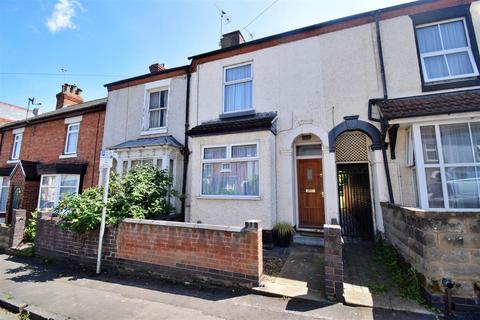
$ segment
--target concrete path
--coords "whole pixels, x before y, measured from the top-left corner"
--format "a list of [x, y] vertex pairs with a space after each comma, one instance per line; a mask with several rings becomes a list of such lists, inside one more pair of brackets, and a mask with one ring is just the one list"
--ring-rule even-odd
[[254, 292], [262, 294], [309, 300], [322, 302], [326, 301], [326, 297], [324, 293], [324, 265], [323, 248], [310, 246], [296, 245], [290, 247], [289, 254], [278, 276], [265, 276], [260, 287], [254, 288]]
[[383, 265], [374, 259], [373, 242], [355, 242], [347, 242], [344, 247], [344, 272], [345, 276], [344, 283], [344, 297], [346, 304], [354, 306], [361, 306], [387, 309], [401, 311], [410, 311], [420, 313], [431, 314], [424, 307], [409, 299], [401, 297], [398, 287], [391, 278], [389, 270]]
[[260, 296], [234, 290], [201, 288], [190, 285], [175, 285], [157, 281], [108, 275], [93, 277], [86, 272], [75, 271], [53, 263], [43, 264], [37, 263], [31, 258], [18, 258], [0, 254], [0, 292], [29, 305], [73, 319], [116, 319], [193, 319], [197, 320], [224, 319], [374, 319], [431, 319], [431, 317], [408, 313], [402, 313], [366, 308], [357, 308], [336, 304], [330, 304]]

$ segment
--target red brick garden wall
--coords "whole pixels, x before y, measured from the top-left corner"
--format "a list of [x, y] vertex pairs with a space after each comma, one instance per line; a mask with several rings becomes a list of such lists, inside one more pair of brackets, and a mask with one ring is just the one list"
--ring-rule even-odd
[[[139, 273], [154, 277], [179, 281], [207, 282], [213, 284], [231, 286], [237, 285], [249, 287], [258, 285], [263, 272], [262, 233], [257, 222], [246, 222], [245, 228], [162, 221], [127, 219], [118, 225], [107, 228], [104, 242], [102, 258], [104, 268], [117, 270], [122, 273], [135, 274]], [[81, 235], [61, 229], [56, 218], [43, 217], [37, 220], [37, 234], [35, 242], [35, 253], [42, 257], [82, 264], [91, 267], [95, 266], [97, 254], [98, 238], [98, 231], [86, 233]]]

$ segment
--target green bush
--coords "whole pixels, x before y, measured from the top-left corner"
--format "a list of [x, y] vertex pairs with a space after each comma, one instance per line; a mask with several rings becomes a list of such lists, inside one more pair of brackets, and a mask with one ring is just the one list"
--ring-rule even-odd
[[36, 220], [38, 215], [38, 211], [37, 210], [31, 213], [32, 216], [26, 223], [24, 231], [24, 241], [27, 242], [34, 242], [36, 233]]
[[[125, 218], [151, 219], [174, 212], [174, 208], [170, 203], [171, 197], [178, 197], [177, 191], [172, 190], [172, 179], [165, 170], [156, 169], [151, 165], [137, 166], [122, 178], [116, 174], [112, 174], [109, 186], [109, 195], [106, 213], [106, 224], [115, 224]], [[62, 218], [64, 227], [80, 233], [100, 227], [102, 210], [104, 206], [102, 199], [103, 195], [103, 188], [96, 187], [87, 189], [81, 194], [69, 196], [63, 199], [54, 211]]]

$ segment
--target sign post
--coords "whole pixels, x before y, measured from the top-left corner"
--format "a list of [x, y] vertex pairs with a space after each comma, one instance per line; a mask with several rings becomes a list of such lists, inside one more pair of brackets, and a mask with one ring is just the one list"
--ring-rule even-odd
[[108, 193], [110, 176], [110, 170], [113, 165], [113, 152], [108, 150], [102, 150], [100, 157], [100, 169], [103, 171], [105, 179], [104, 178], [103, 193], [103, 200], [104, 206], [102, 210], [102, 214], [100, 230], [99, 236], [98, 251], [97, 261], [96, 274], [101, 274], [101, 261], [103, 242], [104, 233], [105, 229], [106, 213], [106, 209], [108, 197]]

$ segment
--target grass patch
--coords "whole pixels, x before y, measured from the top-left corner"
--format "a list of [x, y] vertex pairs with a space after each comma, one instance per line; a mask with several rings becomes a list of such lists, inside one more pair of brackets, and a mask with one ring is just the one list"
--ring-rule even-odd
[[400, 290], [400, 293], [402, 297], [411, 299], [424, 306], [429, 307], [428, 303], [421, 294], [421, 290], [420, 275], [413, 267], [403, 268], [400, 263], [400, 256], [393, 246], [383, 241], [379, 241], [375, 245], [374, 249], [375, 259], [387, 266], [390, 271], [393, 280]]

